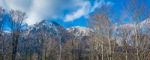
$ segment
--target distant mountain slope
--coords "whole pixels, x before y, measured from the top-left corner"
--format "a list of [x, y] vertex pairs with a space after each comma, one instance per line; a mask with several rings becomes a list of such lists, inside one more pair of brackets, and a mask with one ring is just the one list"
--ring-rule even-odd
[[90, 34], [93, 30], [87, 27], [73, 26], [75, 27], [67, 28], [67, 29], [68, 32], [72, 33], [76, 36], [89, 36]]

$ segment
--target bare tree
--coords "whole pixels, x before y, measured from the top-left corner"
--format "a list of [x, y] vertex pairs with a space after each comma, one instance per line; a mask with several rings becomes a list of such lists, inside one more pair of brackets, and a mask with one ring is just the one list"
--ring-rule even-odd
[[[144, 34], [137, 33], [139, 34], [133, 35], [131, 36], [132, 40], [134, 40], [135, 43], [134, 46], [135, 47], [138, 49], [138, 54], [139, 54], [138, 58], [141, 60], [145, 60], [147, 58], [149, 51], [150, 53], [149, 48], [149, 41], [150, 39], [148, 35]], [[138, 44], [138, 45], [137, 46], [137, 44]]]
[[[124, 7], [125, 11], [128, 11], [126, 12], [130, 13], [132, 12], [132, 16], [131, 17], [134, 22], [134, 23], [137, 27], [135, 29], [135, 34], [137, 35], [135, 40], [138, 40], [138, 34], [136, 33], [140, 32], [138, 30], [140, 26], [138, 24], [140, 21], [148, 17], [149, 13], [148, 15], [149, 11], [148, 9], [147, 11], [147, 4], [146, 6], [144, 1], [140, 1], [140, 2], [140, 4], [138, 3], [139, 1], [137, 0], [131, 0], [125, 8]], [[137, 55], [137, 60], [140, 60], [139, 51], [138, 47], [136, 50], [137, 50], [136, 57]], [[140, 45], [138, 43], [135, 44]]]
[[[108, 60], [112, 60], [112, 53], [111, 40], [111, 32], [112, 34], [111, 30], [112, 32], [111, 28], [112, 24], [109, 19], [109, 14], [108, 16], [107, 10], [108, 8], [104, 6], [105, 7], [101, 7], [103, 8], [99, 11], [101, 12], [97, 12], [91, 17], [90, 21], [89, 21], [91, 26], [94, 27], [95, 32], [101, 34], [98, 36], [104, 36], [108, 38], [109, 40], [108, 39], [109, 44], [108, 42], [109, 45], [109, 49], [108, 47], [109, 53], [108, 58], [110, 59]], [[103, 42], [101, 43], [102, 45], [102, 51], [104, 51], [103, 48]], [[104, 57], [102, 57], [102, 60], [104, 59]], [[103, 56], [103, 54], [101, 55]]]
[[11, 32], [12, 36], [12, 41], [13, 39], [12, 44], [12, 49], [13, 47], [12, 54], [12, 60], [16, 60], [17, 50], [17, 48], [19, 37], [21, 33], [21, 28], [23, 21], [25, 18], [25, 13], [23, 13], [19, 11], [13, 11], [13, 9], [10, 13], [11, 19], [10, 23], [11, 21], [11, 28], [10, 26], [12, 33]]
[[3, 60], [3, 52], [4, 42], [2, 34], [3, 30], [3, 20], [4, 12], [4, 8], [3, 10], [0, 6], [0, 38], [1, 50], [0, 48], [1, 52], [0, 54], [2, 55], [0, 56], [2, 60]]

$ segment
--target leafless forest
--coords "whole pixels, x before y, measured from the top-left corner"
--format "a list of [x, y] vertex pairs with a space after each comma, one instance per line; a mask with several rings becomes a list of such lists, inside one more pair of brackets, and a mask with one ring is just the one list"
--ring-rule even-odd
[[[24, 23], [23, 22], [26, 17], [26, 14], [22, 12], [12, 10], [6, 13], [6, 11], [2, 8], [0, 8], [0, 60], [150, 60], [150, 19], [146, 19], [146, 20], [143, 24], [139, 22], [144, 14], [150, 14], [150, 12], [147, 12], [146, 6], [141, 1], [141, 5], [139, 6], [136, 5], [136, 0], [131, 0], [131, 2], [129, 2], [129, 5], [124, 7], [124, 12], [126, 12], [133, 11], [132, 18], [133, 16], [133, 20], [135, 20], [133, 25], [125, 25], [117, 26], [111, 22], [109, 17], [112, 16], [114, 12], [110, 14], [110, 8], [106, 6], [104, 6], [100, 9], [99, 9], [91, 15], [88, 21], [89, 25], [88, 28], [90, 29], [87, 35], [84, 35], [83, 31], [79, 31], [76, 29], [69, 31], [67, 29], [55, 22], [51, 21], [44, 20], [39, 23], [38, 23], [31, 27], [28, 26]], [[142, 32], [141, 29], [143, 29], [147, 31], [148, 32]], [[2, 23], [7, 20], [10, 23]], [[7, 31], [6, 27], [10, 30], [11, 31]], [[75, 35], [76, 32], [81, 34]], [[7, 24], [9, 26], [4, 26]], [[150, 18], [148, 15], [147, 18]]]

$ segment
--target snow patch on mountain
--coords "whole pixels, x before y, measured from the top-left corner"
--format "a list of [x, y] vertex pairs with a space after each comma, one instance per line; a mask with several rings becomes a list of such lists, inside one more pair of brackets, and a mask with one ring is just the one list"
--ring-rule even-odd
[[150, 25], [150, 18], [147, 18], [147, 19], [141, 22], [140, 25], [142, 27], [149, 27]]
[[139, 23], [135, 24], [124, 24], [119, 26], [115, 26], [113, 29], [113, 34], [114, 32], [113, 36], [115, 39], [119, 39], [117, 41], [120, 46], [122, 43], [119, 43], [124, 39], [128, 39], [126, 40], [130, 42], [127, 43], [131, 43], [130, 39], [131, 41], [131, 36], [137, 34], [143, 34], [150, 35], [150, 18], [148, 18], [143, 21]]
[[90, 34], [93, 30], [87, 27], [75, 26], [74, 27], [68, 28], [67, 29], [68, 32], [72, 33], [76, 36], [89, 36]]

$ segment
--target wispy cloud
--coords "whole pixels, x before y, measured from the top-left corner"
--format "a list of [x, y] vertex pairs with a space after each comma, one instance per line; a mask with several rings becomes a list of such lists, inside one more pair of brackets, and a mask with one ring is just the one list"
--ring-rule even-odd
[[64, 21], [68, 22], [66, 21], [71, 21], [81, 17], [82, 16], [84, 16], [88, 14], [90, 7], [90, 2], [88, 1], [84, 2], [83, 2], [81, 6], [81, 8], [74, 12], [70, 14], [66, 15], [65, 19], [64, 20]]
[[91, 5], [90, 1], [80, 1], [82, 5], [81, 6], [78, 10], [70, 14], [67, 14], [64, 19], [65, 22], [67, 22], [75, 20], [83, 16], [84, 16], [84, 17], [89, 15], [89, 13], [94, 12], [97, 8], [101, 8], [101, 6], [106, 5], [113, 5], [113, 3], [111, 2], [106, 2], [103, 0], [96, 0], [93, 6]]

